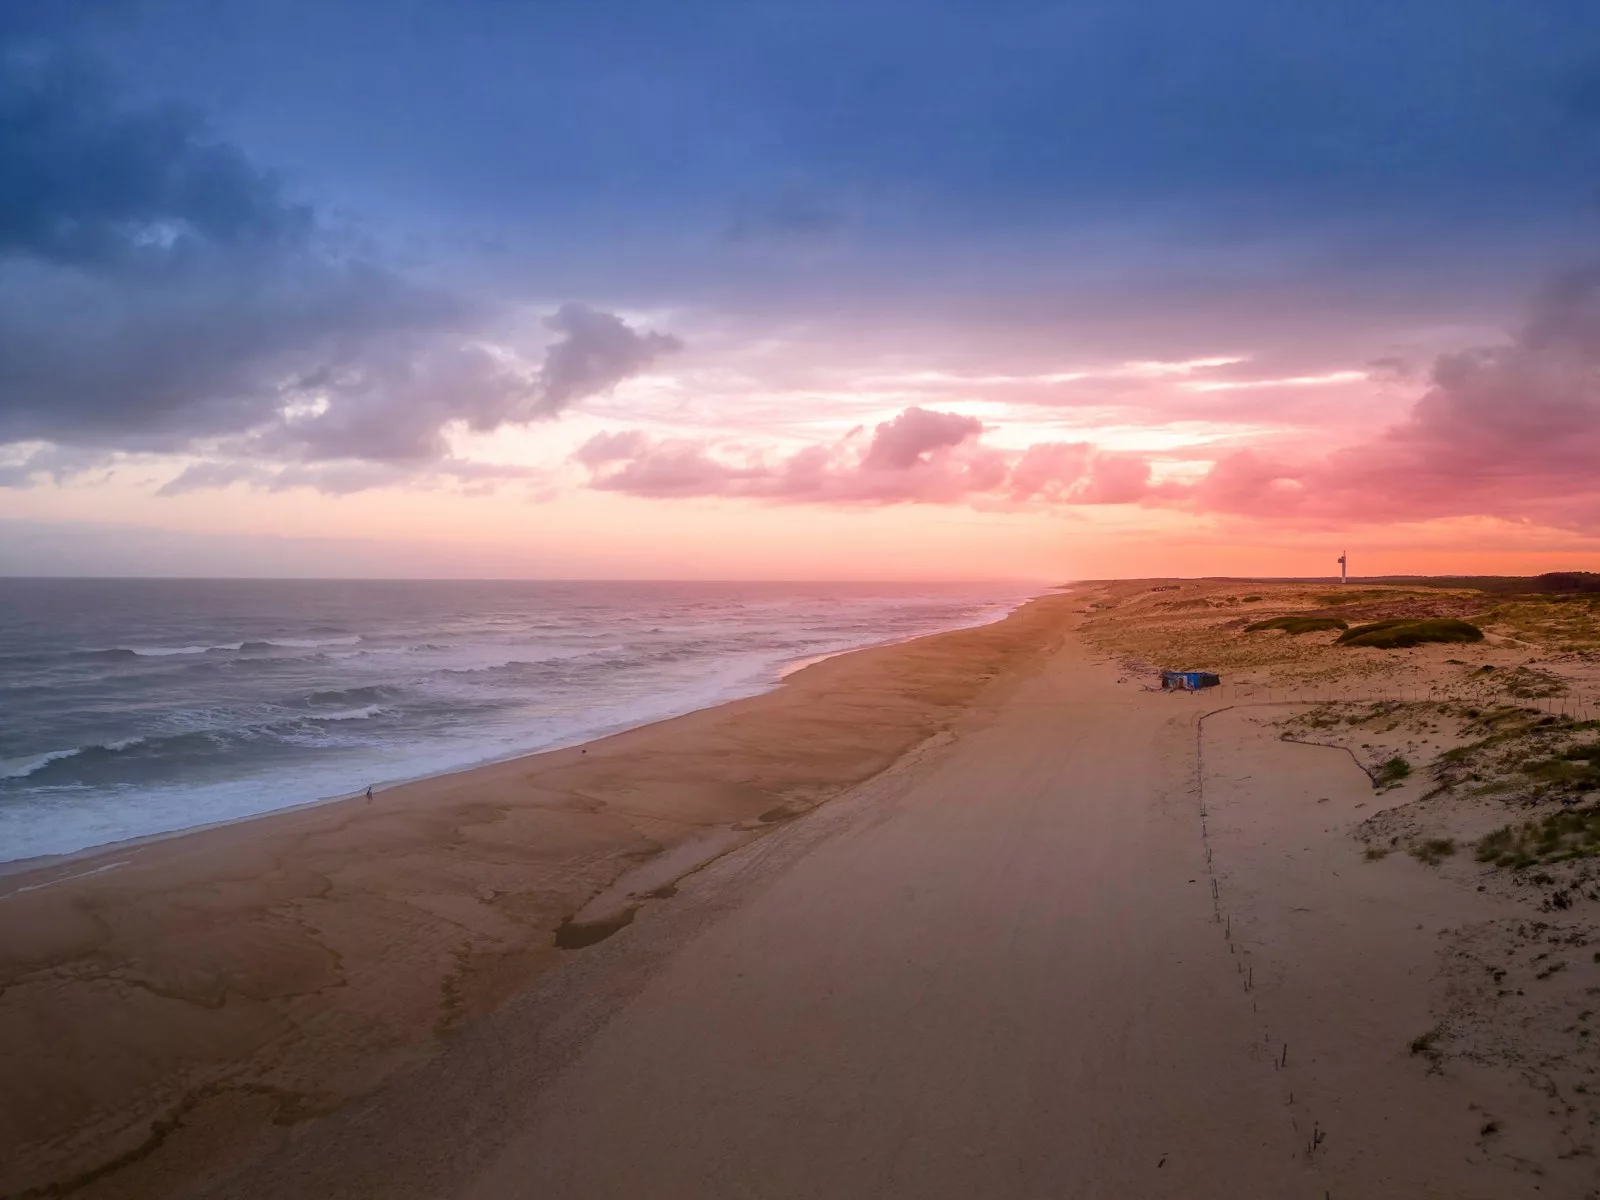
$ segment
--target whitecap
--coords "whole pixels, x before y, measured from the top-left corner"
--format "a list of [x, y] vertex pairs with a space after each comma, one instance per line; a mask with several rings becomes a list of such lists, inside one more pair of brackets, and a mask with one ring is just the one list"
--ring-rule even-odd
[[321, 713], [305, 718], [315, 722], [359, 720], [368, 719], [382, 714], [388, 711], [384, 706], [374, 704], [354, 709], [325, 713]]
[[243, 647], [243, 641], [234, 643], [209, 645], [195, 645], [180, 647], [119, 647], [118, 649], [143, 657], [160, 657], [180, 655], [200, 654], [216, 650], [237, 651]]

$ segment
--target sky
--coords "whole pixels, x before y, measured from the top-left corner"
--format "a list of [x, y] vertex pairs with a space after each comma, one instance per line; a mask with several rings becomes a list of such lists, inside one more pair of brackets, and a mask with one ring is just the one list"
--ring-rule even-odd
[[1056, 580], [1115, 576], [1331, 574], [1346, 549], [1354, 575], [1600, 569], [1600, 7], [1587, 0], [1362, 0], [1307, 6], [1271, 0], [277, 0], [61, 0], [0, 11], [0, 574]]

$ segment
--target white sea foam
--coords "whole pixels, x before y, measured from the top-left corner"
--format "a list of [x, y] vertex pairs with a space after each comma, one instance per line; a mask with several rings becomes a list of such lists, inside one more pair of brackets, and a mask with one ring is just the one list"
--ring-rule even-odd
[[306, 719], [321, 722], [331, 722], [361, 720], [369, 719], [383, 714], [389, 710], [383, 706], [374, 704], [348, 710], [313, 714]]
[[143, 657], [162, 657], [182, 655], [202, 654], [217, 650], [234, 651], [242, 649], [244, 642], [240, 642], [205, 645], [191, 645], [179, 647], [156, 646], [152, 647], [119, 647], [118, 649]]

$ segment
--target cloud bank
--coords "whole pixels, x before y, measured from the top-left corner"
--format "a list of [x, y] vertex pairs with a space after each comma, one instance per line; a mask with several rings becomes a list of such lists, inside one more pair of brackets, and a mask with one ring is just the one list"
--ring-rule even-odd
[[532, 362], [486, 336], [506, 315], [394, 270], [310, 205], [291, 199], [281, 181], [212, 133], [197, 113], [179, 106], [130, 110], [80, 59], [0, 41], [0, 224], [0, 448], [11, 446], [0, 483], [16, 485], [125, 452], [201, 455], [171, 489], [218, 485], [237, 479], [350, 489], [364, 479], [388, 482], [481, 476], [483, 468], [452, 461], [448, 434], [455, 428], [479, 432], [551, 418], [681, 348], [675, 337], [632, 329], [618, 316], [578, 303], [563, 304], [544, 323], [555, 338]]
[[1400, 521], [1478, 515], [1588, 531], [1600, 530], [1600, 267], [1589, 267], [1560, 276], [1539, 295], [1524, 326], [1506, 343], [1441, 356], [1434, 364], [1427, 387], [1404, 420], [1371, 438], [1308, 461], [1293, 462], [1242, 450], [1222, 458], [1192, 490], [1166, 492], [1161, 499], [1201, 511], [1236, 513], [1270, 520], [1307, 522]]
[[594, 488], [656, 499], [713, 496], [808, 504], [956, 503], [1030, 506], [1133, 504], [1312, 528], [1481, 516], [1586, 532], [1600, 531], [1600, 270], [1599, 266], [1566, 273], [1540, 292], [1524, 325], [1506, 342], [1439, 356], [1404, 420], [1322, 455], [1289, 458], [1246, 447], [1222, 453], [1199, 478], [1162, 478], [1160, 455], [1109, 452], [1090, 442], [1040, 442], [1018, 452], [984, 443], [985, 426], [975, 418], [914, 405], [871, 432], [777, 456], [692, 439], [653, 439], [638, 431], [598, 434], [575, 455]]

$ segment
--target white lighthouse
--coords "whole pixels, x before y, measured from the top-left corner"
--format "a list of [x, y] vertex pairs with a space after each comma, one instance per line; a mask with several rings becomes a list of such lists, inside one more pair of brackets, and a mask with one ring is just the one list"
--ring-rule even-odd
[[1340, 580], [1341, 584], [1347, 583], [1347, 552], [1342, 552], [1337, 561], [1340, 567]]

